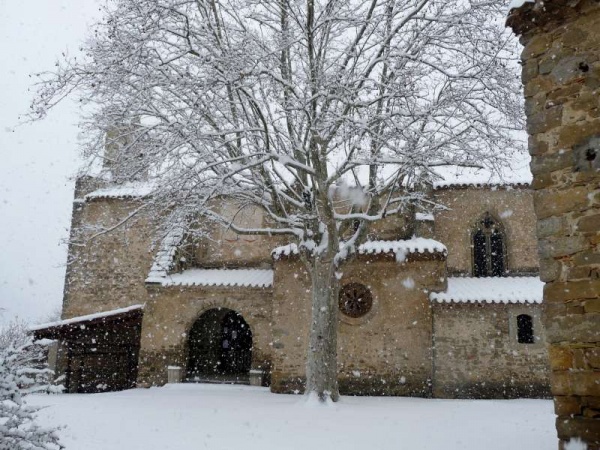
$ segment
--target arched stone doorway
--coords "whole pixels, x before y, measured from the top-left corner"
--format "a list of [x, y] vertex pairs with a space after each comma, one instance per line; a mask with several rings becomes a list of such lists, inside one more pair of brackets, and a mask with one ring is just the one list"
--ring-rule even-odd
[[252, 360], [252, 333], [250, 327], [241, 315], [235, 311], [224, 308], [215, 308], [207, 311], [201, 315], [191, 327], [188, 339], [188, 359], [186, 380], [193, 381], [247, 382]]

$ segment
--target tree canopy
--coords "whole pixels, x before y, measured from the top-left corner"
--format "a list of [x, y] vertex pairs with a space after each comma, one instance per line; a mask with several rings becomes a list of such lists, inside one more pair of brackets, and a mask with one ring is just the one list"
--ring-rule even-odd
[[[102, 20], [82, 48], [83, 56], [63, 59], [54, 72], [42, 74], [37, 97], [32, 106], [32, 117], [43, 117], [52, 106], [74, 92], [90, 112], [83, 119], [86, 154], [102, 165], [116, 183], [147, 179], [154, 184], [153, 196], [140, 208], [168, 211], [167, 228], [199, 216], [239, 233], [288, 235], [298, 246], [313, 278], [313, 320], [328, 325], [330, 340], [326, 353], [335, 353], [336, 296], [337, 288], [333, 268], [365, 238], [370, 224], [425, 199], [421, 190], [436, 178], [436, 168], [446, 166], [499, 167], [518, 146], [513, 132], [522, 128], [519, 78], [514, 63], [515, 41], [503, 28], [505, 2], [484, 0], [108, 0]], [[228, 198], [242, 209], [251, 206], [264, 212], [266, 226], [246, 229], [222, 214], [218, 206], [222, 198]], [[312, 339], [308, 357], [320, 360], [317, 341]], [[335, 386], [319, 384], [318, 395], [336, 390]]]

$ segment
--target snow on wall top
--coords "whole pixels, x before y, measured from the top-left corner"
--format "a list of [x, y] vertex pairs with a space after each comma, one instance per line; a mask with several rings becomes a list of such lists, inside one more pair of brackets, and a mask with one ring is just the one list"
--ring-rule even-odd
[[529, 155], [520, 155], [515, 157], [512, 166], [503, 168], [499, 173], [493, 173], [489, 170], [485, 169], [453, 166], [448, 166], [435, 168], [433, 171], [437, 177], [433, 182], [434, 189], [453, 187], [512, 187], [527, 186], [531, 184], [532, 176], [529, 165], [530, 161]]
[[108, 311], [91, 314], [72, 318], [54, 322], [37, 325], [30, 327], [30, 331], [34, 331], [61, 326], [80, 323], [91, 321], [97, 319], [105, 318], [118, 315], [132, 311], [143, 309], [144, 305], [138, 304], [127, 307]]
[[171, 274], [150, 281], [146, 280], [146, 282], [155, 283], [165, 286], [209, 286], [270, 287], [273, 283], [273, 270], [267, 269], [191, 269], [178, 273]]
[[535, 3], [535, 0], [512, 0], [508, 8], [509, 13], [512, 9], [515, 9], [519, 8], [525, 4], [526, 3]]
[[[395, 253], [397, 255], [405, 255], [408, 253], [442, 253], [446, 254], [447, 250], [446, 246], [436, 240], [419, 237], [414, 237], [406, 240], [388, 241], [368, 241], [362, 244], [358, 248], [358, 254], [365, 254]], [[293, 243], [275, 248], [272, 252], [272, 256], [277, 259], [281, 256], [286, 256], [299, 253], [297, 244]]]
[[522, 303], [534, 303], [538, 304], [542, 302], [544, 284], [539, 277], [497, 277], [481, 278], [459, 277], [448, 277], [448, 287], [446, 292], [434, 293], [430, 293], [430, 299], [439, 303], [449, 303], [453, 302], [462, 303], [494, 303], [499, 304]]
[[154, 189], [154, 184], [147, 182], [130, 182], [120, 185], [114, 185], [99, 189], [90, 193], [85, 196], [85, 200], [112, 198], [122, 199], [125, 198], [141, 198], [149, 196]]

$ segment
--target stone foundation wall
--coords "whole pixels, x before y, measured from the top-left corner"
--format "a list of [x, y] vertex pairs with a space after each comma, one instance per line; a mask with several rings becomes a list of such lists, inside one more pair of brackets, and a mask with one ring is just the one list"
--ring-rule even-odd
[[556, 424], [561, 448], [568, 439], [578, 436], [587, 442], [589, 449], [600, 449], [600, 2], [592, 0], [584, 0], [544, 2], [537, 0], [512, 11], [507, 22], [520, 37], [524, 48], [522, 55], [524, 91], [535, 194], [534, 203], [537, 216], [541, 275], [546, 284], [544, 292], [545, 318], [552, 372], [552, 391], [555, 397]]
[[[436, 302], [433, 306], [434, 352], [434, 396], [442, 398], [491, 398], [550, 397], [548, 357], [545, 339], [545, 334], [541, 321], [541, 305], [468, 304], [464, 303], [440, 304]], [[535, 342], [531, 344], [517, 343], [517, 317], [520, 313], [532, 316]]]

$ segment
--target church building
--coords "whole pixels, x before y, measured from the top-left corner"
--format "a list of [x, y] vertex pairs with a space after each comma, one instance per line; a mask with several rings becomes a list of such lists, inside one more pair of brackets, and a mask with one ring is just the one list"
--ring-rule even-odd
[[[117, 185], [90, 176], [77, 180], [61, 321], [36, 327], [36, 336], [59, 340], [58, 369], [69, 392], [97, 392], [162, 385], [168, 381], [253, 383], [263, 385], [280, 394], [303, 392], [311, 305], [311, 283], [295, 246], [279, 237], [238, 235], [217, 227], [205, 239], [190, 239], [184, 227], [173, 230], [156, 240], [156, 217], [127, 220], [152, 194], [152, 187], [142, 182]], [[406, 217], [388, 217], [370, 231], [369, 240], [357, 248], [357, 255], [339, 268], [338, 381], [342, 394], [416, 396], [442, 398], [494, 398], [549, 396], [548, 358], [541, 318], [542, 283], [539, 274], [532, 192], [528, 183], [489, 183], [457, 178], [436, 183], [428, 194], [432, 202], [445, 206], [432, 213], [414, 211]], [[257, 210], [248, 209], [238, 216], [245, 225], [260, 226], [264, 219]], [[222, 210], [234, 208], [224, 200]], [[98, 232], [113, 227], [110, 233]]]

